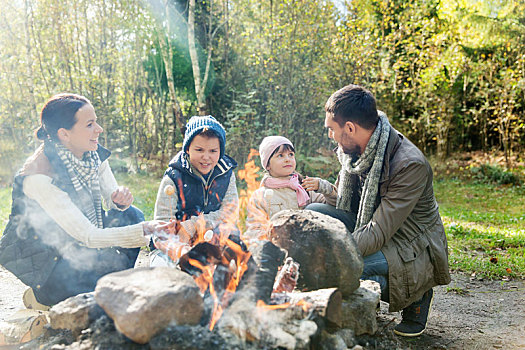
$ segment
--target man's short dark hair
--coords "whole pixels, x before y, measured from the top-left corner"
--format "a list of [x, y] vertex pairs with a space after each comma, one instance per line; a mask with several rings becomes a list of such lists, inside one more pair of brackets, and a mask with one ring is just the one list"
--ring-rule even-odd
[[325, 105], [325, 111], [331, 114], [333, 119], [341, 126], [348, 121], [356, 123], [360, 126], [368, 130], [370, 130], [376, 127], [379, 119], [377, 111], [376, 102], [373, 94], [362, 86], [350, 84], [333, 93], [327, 101]]

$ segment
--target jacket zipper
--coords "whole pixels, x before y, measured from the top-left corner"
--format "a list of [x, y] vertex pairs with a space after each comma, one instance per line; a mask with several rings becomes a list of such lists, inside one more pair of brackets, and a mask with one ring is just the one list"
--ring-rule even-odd
[[206, 207], [208, 203], [208, 192], [209, 184], [213, 182], [216, 178], [226, 173], [228, 171], [221, 173], [212, 178], [209, 178], [204, 187], [203, 186], [204, 196], [204, 207]]

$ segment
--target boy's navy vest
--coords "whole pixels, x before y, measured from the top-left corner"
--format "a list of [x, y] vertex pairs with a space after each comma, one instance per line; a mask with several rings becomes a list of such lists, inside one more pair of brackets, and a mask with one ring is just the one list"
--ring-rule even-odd
[[207, 214], [213, 211], [220, 209], [221, 205], [228, 188], [233, 169], [237, 167], [237, 163], [231, 157], [224, 155], [219, 159], [218, 163], [206, 178], [194, 173], [186, 156], [181, 150], [173, 159], [170, 163], [165, 173], [174, 183], [178, 193], [177, 204], [177, 210], [175, 217], [179, 220], [184, 221], [193, 216], [196, 216], [202, 213]]
[[[45, 242], [49, 240], [60, 242], [60, 246], [65, 249], [70, 245], [75, 245], [79, 243], [59, 227], [42, 209], [35, 201], [27, 198], [23, 192], [23, 183], [25, 176], [20, 174], [15, 175], [12, 194], [12, 208], [8, 223], [0, 242], [0, 264], [15, 275], [25, 284], [33, 288], [37, 288], [45, 283], [62, 254], [56, 247]], [[54, 171], [53, 184], [68, 194], [74, 204], [78, 203], [78, 196], [65, 167], [52, 146], [44, 145], [44, 152]], [[99, 145], [97, 151], [102, 162], [108, 158], [111, 152]]]

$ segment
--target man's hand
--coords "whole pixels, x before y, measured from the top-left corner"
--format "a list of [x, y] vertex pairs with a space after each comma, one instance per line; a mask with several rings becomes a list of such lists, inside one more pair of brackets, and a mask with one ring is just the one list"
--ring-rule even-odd
[[303, 188], [308, 191], [317, 191], [319, 188], [319, 178], [315, 177], [307, 177], [303, 180], [302, 184]]
[[130, 206], [133, 202], [134, 199], [133, 196], [128, 188], [123, 186], [119, 186], [119, 188], [112, 193], [111, 198], [111, 199], [116, 206], [122, 209], [122, 208], [126, 208]]

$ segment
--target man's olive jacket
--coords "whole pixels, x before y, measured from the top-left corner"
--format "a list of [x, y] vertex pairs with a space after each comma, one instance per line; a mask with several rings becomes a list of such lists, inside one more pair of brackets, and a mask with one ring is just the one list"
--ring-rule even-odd
[[399, 132], [392, 127], [385, 155], [383, 170], [380, 178], [379, 191], [372, 219], [368, 224], [358, 228], [352, 233], [363, 256], [367, 256], [381, 250], [388, 262], [389, 274], [388, 278], [389, 288], [390, 311], [397, 311], [406, 307], [421, 298], [424, 293], [433, 286], [450, 283], [450, 277], [448, 263], [448, 249], [446, 236], [433, 190], [433, 176], [431, 167], [425, 157], [419, 149]]

